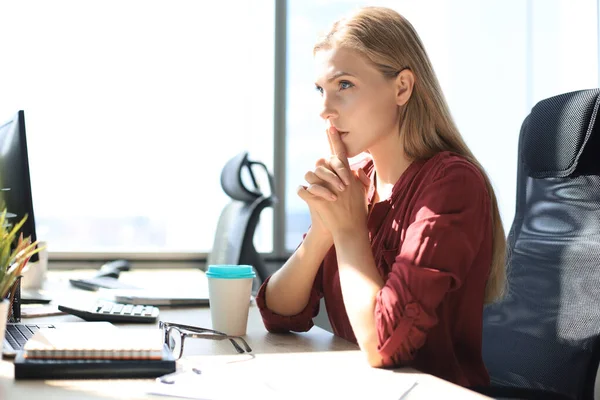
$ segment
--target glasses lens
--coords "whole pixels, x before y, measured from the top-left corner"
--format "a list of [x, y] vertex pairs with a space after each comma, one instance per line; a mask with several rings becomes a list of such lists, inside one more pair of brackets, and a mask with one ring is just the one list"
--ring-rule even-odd
[[170, 327], [168, 329], [168, 339], [167, 343], [174, 357], [178, 360], [181, 356], [182, 348], [182, 343], [181, 333], [178, 328]]

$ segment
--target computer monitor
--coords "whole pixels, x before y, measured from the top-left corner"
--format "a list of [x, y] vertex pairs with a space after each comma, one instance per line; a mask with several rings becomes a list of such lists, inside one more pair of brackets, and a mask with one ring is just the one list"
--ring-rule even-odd
[[[24, 237], [31, 237], [32, 242], [37, 240], [34, 215], [31, 185], [26, 136], [24, 111], [20, 110], [12, 119], [0, 126], [0, 210], [7, 208], [8, 222], [13, 225], [17, 223], [27, 214], [27, 219], [21, 230]], [[34, 254], [29, 261], [33, 262], [38, 261], [38, 255]]]

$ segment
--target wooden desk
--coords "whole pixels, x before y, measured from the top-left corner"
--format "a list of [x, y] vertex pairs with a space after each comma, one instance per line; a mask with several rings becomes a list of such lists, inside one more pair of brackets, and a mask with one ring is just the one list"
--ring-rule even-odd
[[[272, 334], [265, 331], [257, 306], [251, 305], [246, 339], [253, 349], [254, 356], [238, 355], [227, 341], [220, 342], [198, 339], [187, 340], [184, 355], [178, 366], [185, 368], [195, 366], [206, 372], [219, 371], [219, 377], [227, 377], [225, 385], [248, 387], [243, 398], [304, 399], [358, 398], [387, 399], [485, 399], [485, 397], [435, 377], [409, 369], [389, 370], [370, 368], [356, 345], [336, 337], [317, 327], [313, 327], [310, 332], [297, 334]], [[0, 362], [0, 399], [168, 399], [147, 394], [147, 389], [159, 385], [151, 379], [14, 381], [13, 376], [13, 366], [9, 359]], [[147, 282], [149, 286], [180, 283], [192, 287], [205, 284], [205, 277], [201, 271], [178, 270], [174, 271], [139, 271], [122, 274], [121, 280], [135, 282]], [[58, 299], [79, 297], [83, 299], [93, 297], [93, 293], [71, 288], [67, 278], [77, 276], [90, 276], [91, 271], [52, 271], [44, 287]], [[206, 327], [211, 327], [209, 308], [161, 308], [160, 320]], [[24, 322], [43, 322], [78, 321], [77, 317], [69, 315], [24, 320]], [[416, 381], [417, 385], [405, 397], [401, 397], [402, 389]], [[125, 326], [140, 329], [153, 328], [147, 324]], [[204, 390], [199, 380], [198, 391]], [[202, 380], [210, 375], [202, 374]], [[366, 390], [372, 390], [367, 397]]]

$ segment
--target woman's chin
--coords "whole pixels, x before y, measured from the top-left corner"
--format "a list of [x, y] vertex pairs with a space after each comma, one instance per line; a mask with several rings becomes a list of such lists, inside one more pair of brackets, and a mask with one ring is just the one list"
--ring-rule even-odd
[[361, 155], [365, 153], [365, 151], [363, 150], [360, 151], [349, 149], [347, 155], [348, 158], [353, 158]]

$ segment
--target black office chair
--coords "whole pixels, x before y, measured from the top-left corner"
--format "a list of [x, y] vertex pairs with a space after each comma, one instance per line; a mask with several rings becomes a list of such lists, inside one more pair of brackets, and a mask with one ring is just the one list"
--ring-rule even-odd
[[[264, 163], [248, 160], [248, 152], [241, 152], [227, 162], [221, 173], [221, 187], [231, 200], [222, 211], [219, 218], [212, 250], [207, 259], [207, 265], [216, 264], [244, 264], [253, 266], [257, 275], [253, 286], [256, 290], [260, 285], [270, 274], [263, 258], [257, 251], [253, 242], [255, 231], [260, 219], [261, 212], [268, 207], [272, 207], [277, 201], [274, 191], [273, 177], [269, 172]], [[254, 165], [262, 168], [268, 177], [270, 193], [263, 193], [253, 170]], [[251, 187], [243, 178], [244, 173], [251, 180]]]
[[549, 399], [592, 399], [600, 352], [600, 134], [597, 120], [600, 103], [600, 89], [591, 89], [563, 94], [538, 102], [524, 121], [519, 140], [516, 213], [508, 238], [509, 257], [508, 272], [509, 291], [501, 302], [487, 306], [484, 313], [483, 340], [483, 357], [491, 377], [491, 388], [474, 388], [479, 392], [498, 398]]

